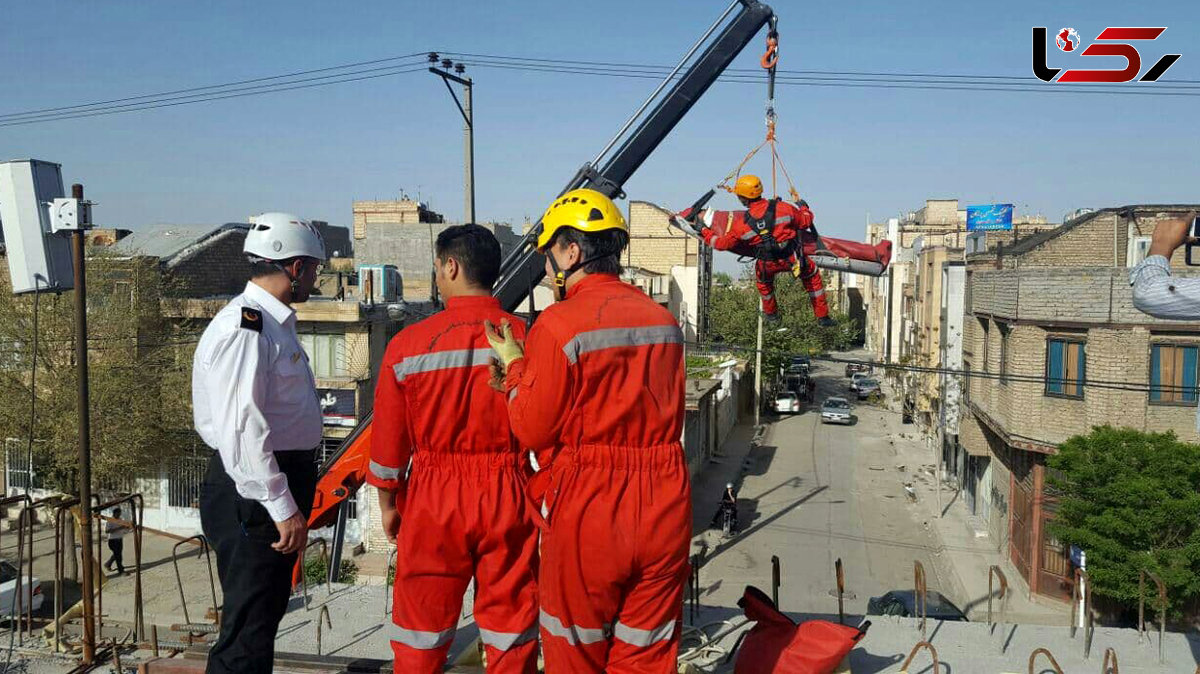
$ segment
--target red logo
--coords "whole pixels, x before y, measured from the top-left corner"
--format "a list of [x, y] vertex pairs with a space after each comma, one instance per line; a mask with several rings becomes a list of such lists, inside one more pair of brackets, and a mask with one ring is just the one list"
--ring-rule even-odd
[[[1065, 70], [1047, 67], [1047, 29], [1043, 27], [1033, 27], [1033, 72], [1040, 79], [1047, 82], [1080, 83], [1121, 83], [1134, 81], [1141, 71], [1141, 54], [1129, 41], [1151, 41], [1157, 39], [1167, 27], [1107, 27], [1095, 38], [1099, 43], [1093, 43], [1081, 51], [1080, 56], [1120, 56], [1126, 60], [1126, 67], [1122, 69], [1071, 69]], [[1154, 64], [1138, 81], [1145, 82], [1155, 82], [1182, 56], [1179, 54], [1166, 54], [1158, 59]], [[1079, 36], [1073, 28], [1065, 28], [1055, 35], [1056, 45], [1062, 52], [1074, 52], [1080, 44]]]

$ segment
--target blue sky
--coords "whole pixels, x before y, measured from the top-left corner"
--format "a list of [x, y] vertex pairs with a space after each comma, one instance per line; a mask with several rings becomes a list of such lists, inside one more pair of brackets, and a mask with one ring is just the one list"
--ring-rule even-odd
[[[526, 57], [673, 64], [726, 5], [722, 1], [492, 2], [215, 2], [199, 3], [71, 2], [5, 3], [0, 25], [0, 113], [102, 100], [430, 50], [473, 52]], [[1198, 107], [1192, 98], [836, 88], [785, 86], [777, 92], [781, 151], [825, 234], [861, 238], [865, 222], [919, 207], [926, 198], [959, 198], [964, 204], [1003, 201], [1056, 220], [1067, 210], [1135, 202], [1200, 202]], [[402, 186], [454, 220], [462, 216], [462, 124], [444, 86], [426, 72], [355, 83], [111, 116], [0, 128], [0, 158], [34, 157], [63, 163], [67, 182], [85, 182], [100, 223], [137, 228], [156, 223], [220, 223], [271, 209], [348, 225], [353, 199], [394, 198]], [[1200, 79], [1200, 4], [1193, 2], [1128, 3], [796, 2], [773, 2], [780, 19], [782, 68], [954, 73], [1030, 76], [1030, 27], [1075, 27], [1088, 43], [1104, 26], [1169, 26], [1159, 41], [1141, 45], [1146, 67], [1165, 51], [1184, 54], [1163, 80]], [[480, 218], [518, 222], [539, 212], [584, 161], [591, 159], [654, 86], [654, 81], [475, 68], [468, 71], [475, 78], [477, 211]], [[764, 86], [731, 83], [715, 85], [625, 187], [631, 197], [682, 207], [723, 177], [762, 136]], [[1050, 48], [1051, 66], [1079, 66], [1081, 57]], [[734, 65], [751, 68], [762, 48], [758, 37]], [[1117, 59], [1094, 58], [1095, 67], [1115, 67]]]

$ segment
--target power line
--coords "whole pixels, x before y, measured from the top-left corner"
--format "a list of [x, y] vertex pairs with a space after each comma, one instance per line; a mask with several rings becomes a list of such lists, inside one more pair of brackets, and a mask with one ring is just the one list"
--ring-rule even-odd
[[138, 100], [206, 90], [221, 89], [234, 86], [301, 76], [318, 73], [359, 67], [392, 61], [405, 60], [420, 56], [424, 56], [425, 52], [416, 52], [405, 55], [370, 60], [270, 76], [241, 80], [219, 84], [194, 87], [142, 95], [74, 105], [38, 109], [21, 112], [0, 114], [0, 120], [37, 114], [93, 107]]

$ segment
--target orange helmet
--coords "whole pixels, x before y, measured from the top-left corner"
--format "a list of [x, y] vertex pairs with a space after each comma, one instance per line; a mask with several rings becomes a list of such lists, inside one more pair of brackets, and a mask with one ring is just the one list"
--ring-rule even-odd
[[750, 199], [757, 199], [761, 197], [763, 193], [763, 184], [759, 177], [747, 173], [746, 175], [740, 176], [736, 182], [733, 192], [738, 196]]

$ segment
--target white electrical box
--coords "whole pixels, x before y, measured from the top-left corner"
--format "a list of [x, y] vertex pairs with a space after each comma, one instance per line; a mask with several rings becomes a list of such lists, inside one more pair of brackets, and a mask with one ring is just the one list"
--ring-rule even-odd
[[41, 291], [59, 291], [73, 288], [73, 271], [69, 239], [52, 233], [50, 203], [64, 196], [60, 164], [36, 160], [0, 161], [0, 220], [6, 252], [6, 260], [14, 294]]

